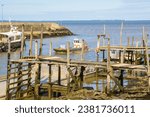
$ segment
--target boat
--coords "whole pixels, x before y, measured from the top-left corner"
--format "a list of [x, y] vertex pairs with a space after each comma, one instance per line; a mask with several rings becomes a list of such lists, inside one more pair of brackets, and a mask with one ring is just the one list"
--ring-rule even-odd
[[11, 25], [10, 27], [10, 31], [8, 32], [4, 32], [0, 33], [0, 52], [7, 52], [8, 50], [8, 43], [10, 40], [11, 46], [11, 51], [15, 51], [16, 49], [21, 47], [21, 42], [22, 32], [18, 31], [18, 28], [14, 26]]
[[[83, 44], [83, 48], [84, 52], [88, 51], [88, 46], [86, 42], [84, 41], [86, 40], [81, 39], [83, 40], [78, 39], [74, 39], [73, 43], [73, 47], [70, 48], [70, 52], [72, 53], [81, 52], [82, 50], [82, 42]], [[54, 48], [54, 51], [57, 53], [67, 53], [67, 49], [65, 45], [60, 45], [60, 47], [58, 48]]]

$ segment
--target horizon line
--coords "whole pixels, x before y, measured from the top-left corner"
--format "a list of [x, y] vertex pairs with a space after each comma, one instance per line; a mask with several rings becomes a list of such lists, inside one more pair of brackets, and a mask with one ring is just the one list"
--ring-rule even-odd
[[[125, 20], [121, 19], [109, 19], [111, 20], [107, 19], [105, 20], [93, 19], [80, 19], [76, 20], [10, 20], [13, 22], [55, 22], [59, 21], [57, 22], [62, 21], [150, 21], [150, 19], [138, 19], [140, 20], [136, 19], [129, 19], [131, 20], [123, 19]], [[3, 22], [9, 22], [9, 20], [0, 20], [1, 24]]]

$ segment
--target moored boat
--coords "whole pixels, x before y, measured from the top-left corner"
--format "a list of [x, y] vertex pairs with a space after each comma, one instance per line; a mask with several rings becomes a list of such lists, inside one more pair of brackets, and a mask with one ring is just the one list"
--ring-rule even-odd
[[11, 25], [11, 28], [9, 32], [4, 32], [0, 33], [0, 52], [7, 52], [8, 50], [8, 44], [9, 40], [11, 44], [11, 51], [17, 50], [16, 49], [21, 47], [21, 40], [22, 32], [18, 31], [17, 28], [17, 27]]
[[[86, 42], [84, 40], [74, 39], [73, 43], [73, 47], [70, 48], [70, 52], [72, 53], [81, 52], [82, 50], [82, 46], [83, 44], [83, 48], [84, 52], [88, 51], [88, 46]], [[67, 53], [67, 49], [65, 45], [60, 45], [60, 47], [58, 48], [54, 48], [54, 51], [57, 53]]]

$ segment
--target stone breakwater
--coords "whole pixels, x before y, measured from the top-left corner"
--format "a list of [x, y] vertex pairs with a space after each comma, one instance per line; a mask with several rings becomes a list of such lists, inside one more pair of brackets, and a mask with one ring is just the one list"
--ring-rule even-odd
[[[27, 39], [31, 38], [30, 37], [31, 31], [31, 27], [33, 27], [33, 38], [35, 39], [40, 38], [41, 32], [41, 25], [43, 25], [43, 35], [44, 39], [46, 37], [51, 37], [64, 36], [73, 35], [73, 34], [70, 30], [63, 26], [60, 26], [59, 24], [51, 22], [12, 22], [11, 24], [14, 26], [18, 27], [18, 30], [21, 31], [22, 29], [22, 25], [24, 25], [24, 33]], [[4, 22], [0, 24], [0, 32], [8, 32], [10, 29], [10, 23], [8, 22]]]

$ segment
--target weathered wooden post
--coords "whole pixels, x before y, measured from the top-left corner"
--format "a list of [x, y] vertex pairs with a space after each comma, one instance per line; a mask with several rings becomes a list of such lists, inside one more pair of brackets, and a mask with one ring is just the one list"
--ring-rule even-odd
[[29, 54], [29, 56], [32, 56], [32, 47], [33, 35], [33, 26], [31, 26], [31, 27], [30, 40], [30, 41]]
[[120, 84], [123, 88], [124, 85], [123, 84], [123, 76], [124, 70], [121, 69], [120, 72], [119, 81], [120, 79]]
[[[148, 52], [148, 44], [146, 40], [147, 40], [147, 37], [145, 35], [143, 35], [144, 43], [145, 44], [145, 50], [147, 50], [145, 51], [146, 52], [146, 58], [147, 60], [146, 60], [147, 61], [147, 74], [148, 74], [148, 92], [150, 93], [150, 65], [149, 65], [149, 52]], [[145, 33], [144, 33], [145, 34]]]
[[134, 45], [134, 35], [132, 38], [132, 48]]
[[[145, 41], [145, 28], [143, 26], [143, 35], [142, 35], [143, 47], [147, 46], [144, 44], [146, 44]], [[145, 49], [143, 53], [144, 55], [144, 63], [146, 66], [146, 51]]]
[[11, 47], [11, 43], [9, 39], [8, 41], [8, 47], [7, 60], [7, 73], [6, 86], [6, 98], [8, 101], [9, 97], [9, 81], [11, 70], [10, 57]]
[[67, 42], [67, 64], [69, 67], [70, 63], [70, 42]]
[[128, 37], [128, 45], [127, 45], [129, 48], [130, 44], [130, 37]]
[[[100, 35], [97, 35], [98, 39], [97, 40], [97, 50], [96, 55], [97, 53], [97, 59], [96, 60], [98, 63], [99, 59], [99, 54], [100, 42]], [[96, 66], [96, 90], [98, 91], [99, 90], [98, 87], [98, 80], [99, 82], [98, 76], [98, 72], [99, 70]]]
[[84, 77], [83, 73], [85, 69], [85, 67], [83, 66], [81, 66], [81, 69], [79, 77], [80, 77], [80, 89], [84, 88], [83, 87], [83, 77]]
[[107, 91], [108, 95], [110, 91], [110, 67], [111, 69], [110, 62], [110, 37], [108, 37], [108, 43], [107, 56]]
[[120, 32], [120, 46], [122, 46], [122, 39], [123, 27], [123, 23], [122, 21]]
[[40, 42], [40, 46], [39, 55], [41, 56], [42, 55], [42, 51], [43, 39], [43, 24], [41, 24], [41, 35]]
[[97, 35], [98, 38], [97, 43], [97, 52], [96, 50], [97, 54], [96, 52], [97, 56], [97, 63], [99, 60], [99, 55], [100, 43], [100, 35]]
[[[70, 67], [70, 42], [67, 42], [67, 69], [71, 68]], [[67, 79], [68, 77], [67, 82], [67, 91], [69, 94], [70, 88], [70, 72], [68, 76]]]
[[62, 66], [58, 65], [58, 85], [61, 85], [61, 67]]
[[[39, 56], [43, 56], [42, 55], [43, 45], [42, 47], [43, 43], [43, 24], [41, 24], [41, 34], [40, 43]], [[41, 72], [41, 67], [42, 67], [40, 63], [38, 66], [38, 78], [40, 82]]]
[[[40, 84], [39, 70], [39, 63], [36, 63], [35, 66], [35, 84]], [[36, 39], [35, 44], [35, 57], [37, 61], [38, 59], [38, 41]]]
[[22, 26], [22, 35], [21, 44], [20, 57], [21, 59], [23, 56], [24, 46], [25, 42], [24, 33], [24, 23]]
[[51, 83], [51, 79], [52, 73], [51, 69], [52, 65], [48, 65], [49, 67], [49, 83]]
[[82, 40], [82, 44], [81, 57], [81, 61], [83, 61], [84, 60], [83, 56], [84, 52], [84, 40]]
[[49, 56], [52, 56], [52, 41], [50, 41], [49, 54]]
[[39, 41], [35, 40], [35, 58], [38, 59], [38, 42]]
[[121, 53], [121, 63], [124, 63], [124, 59], [125, 49], [124, 47]]

